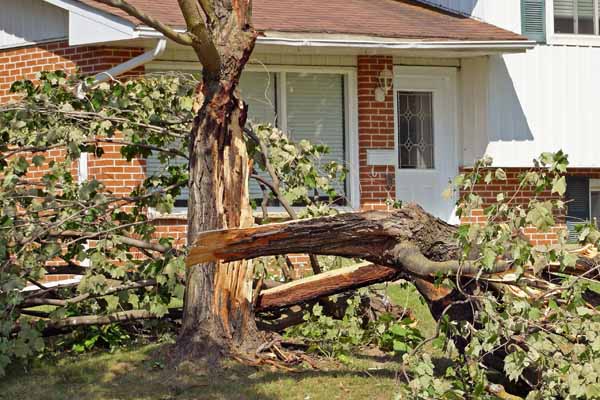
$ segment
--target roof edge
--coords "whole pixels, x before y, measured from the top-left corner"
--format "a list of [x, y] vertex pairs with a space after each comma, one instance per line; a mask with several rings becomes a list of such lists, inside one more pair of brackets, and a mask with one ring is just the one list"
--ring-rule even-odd
[[[257, 44], [277, 46], [304, 47], [356, 48], [372, 49], [407, 50], [491, 50], [511, 52], [522, 52], [535, 48], [536, 42], [531, 40], [491, 40], [483, 41], [461, 40], [430, 40], [403, 38], [389, 38], [374, 36], [369, 36], [345, 34], [330, 34], [326, 33], [316, 34], [307, 34], [272, 31], [267, 31], [257, 38]], [[141, 26], [137, 28], [140, 38], [153, 38], [162, 37], [162, 34], [149, 27]]]

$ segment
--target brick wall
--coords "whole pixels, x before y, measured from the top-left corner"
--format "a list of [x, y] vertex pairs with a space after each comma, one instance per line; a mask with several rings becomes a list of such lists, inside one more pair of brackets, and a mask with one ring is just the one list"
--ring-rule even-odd
[[[66, 41], [61, 41], [14, 49], [0, 51], [0, 103], [4, 103], [15, 97], [9, 93], [10, 86], [14, 81], [22, 79], [35, 79], [38, 72], [45, 71], [63, 70], [70, 73], [79, 72], [86, 75], [101, 72], [126, 61], [142, 53], [144, 49], [136, 48], [116, 48], [85, 46], [76, 46], [70, 47]], [[143, 73], [145, 68], [141, 67], [130, 73], [135, 74]]]
[[395, 197], [395, 166], [367, 166], [367, 149], [394, 149], [394, 120], [393, 97], [392, 90], [388, 93], [384, 102], [376, 102], [374, 93], [379, 84], [379, 75], [383, 69], [393, 70], [393, 58], [388, 56], [358, 56], [357, 63], [359, 140], [361, 209], [377, 209], [386, 208], [385, 203], [386, 199]]
[[[502, 192], [506, 194], [507, 198], [514, 197], [514, 204], [518, 204], [526, 206], [535, 193], [532, 190], [526, 189], [517, 193], [519, 182], [519, 176], [529, 170], [529, 168], [504, 168], [507, 175], [506, 181], [493, 180], [490, 184], [480, 183], [475, 186], [474, 192], [482, 197], [484, 207], [495, 204], [497, 195]], [[524, 229], [524, 234], [529, 238], [534, 245], [541, 245], [556, 244], [558, 241], [558, 234], [565, 229], [565, 216], [564, 211], [558, 211], [555, 216], [557, 225], [548, 232], [540, 232], [532, 227]], [[600, 168], [570, 168], [567, 172], [567, 176], [577, 176], [586, 177], [592, 179], [600, 179]], [[484, 215], [483, 208], [479, 210], [474, 210], [470, 216], [462, 219], [462, 223], [485, 223], [486, 219]], [[540, 201], [561, 199], [558, 195], [546, 191], [536, 196]], [[463, 173], [469, 169], [463, 169]]]

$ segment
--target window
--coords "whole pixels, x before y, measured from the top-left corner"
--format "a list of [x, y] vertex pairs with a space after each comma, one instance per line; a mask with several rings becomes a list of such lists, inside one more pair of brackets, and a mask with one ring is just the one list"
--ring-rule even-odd
[[[347, 126], [348, 102], [346, 97], [347, 89], [347, 73], [311, 72], [286, 72], [245, 71], [240, 80], [240, 89], [242, 96], [249, 106], [249, 119], [255, 122], [271, 123], [287, 132], [295, 142], [306, 139], [313, 143], [327, 145], [331, 152], [322, 158], [323, 163], [335, 161], [346, 165], [347, 160]], [[262, 192], [257, 182], [251, 178], [249, 187], [250, 197], [254, 199], [262, 199]], [[154, 173], [162, 167], [156, 158], [148, 160], [148, 173]], [[336, 191], [342, 198], [346, 198], [348, 192], [345, 183], [337, 183]], [[176, 207], [187, 207], [187, 190], [177, 200]]]
[[398, 128], [399, 168], [406, 169], [434, 169], [434, 147], [433, 106], [433, 93], [429, 92], [407, 92], [401, 91], [397, 93], [398, 121]]
[[[286, 131], [295, 142], [305, 139], [315, 144], [326, 144], [331, 151], [322, 159], [323, 163], [334, 161], [344, 164], [346, 160], [346, 136], [345, 75], [337, 73], [281, 72], [277, 73], [255, 72], [245, 72], [241, 80], [240, 87], [243, 96], [249, 106], [249, 118], [256, 122], [270, 122]], [[250, 180], [250, 198], [262, 199], [262, 192], [257, 182]], [[345, 184], [339, 183], [335, 189], [344, 198], [346, 193]]]
[[600, 180], [594, 179], [590, 179], [590, 221], [594, 222], [598, 227], [600, 222]]
[[554, 0], [554, 33], [589, 35], [599, 35], [599, 12], [600, 0]]
[[578, 236], [576, 230], [577, 225], [591, 221], [600, 227], [600, 179], [591, 179], [584, 177], [567, 177], [567, 191], [565, 195], [567, 210], [567, 215], [566, 222], [569, 232], [569, 239], [576, 242]]

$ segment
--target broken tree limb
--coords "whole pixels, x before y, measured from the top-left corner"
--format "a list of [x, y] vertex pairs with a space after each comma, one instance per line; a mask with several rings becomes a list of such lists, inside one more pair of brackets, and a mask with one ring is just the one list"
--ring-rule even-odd
[[259, 296], [256, 305], [256, 311], [267, 311], [305, 303], [309, 301], [313, 301], [322, 297], [342, 293], [354, 289], [372, 285], [381, 282], [399, 280], [403, 273], [393, 268], [377, 266], [370, 263], [362, 263], [354, 266], [337, 269], [295, 281], [262, 291]]
[[[390, 211], [374, 211], [345, 214], [248, 228], [205, 232], [199, 235], [187, 258], [187, 266], [217, 260], [230, 261], [290, 253], [303, 253], [338, 256], [350, 258], [362, 258], [375, 264], [403, 270], [419, 276], [427, 276], [438, 273], [453, 274], [460, 272], [467, 274], [476, 274], [480, 269], [471, 261], [459, 262], [460, 253], [455, 236], [457, 228], [425, 212], [420, 206], [411, 204], [401, 209]], [[492, 273], [508, 269], [510, 263], [500, 262]]]
[[258, 226], [249, 228], [204, 232], [199, 235], [187, 258], [188, 265], [219, 259], [229, 261], [270, 255], [285, 254], [293, 252], [302, 253], [313, 251], [318, 254], [352, 257], [361, 257], [372, 255], [380, 259], [398, 243], [412, 243], [427, 257], [434, 260], [458, 259], [459, 249], [454, 238], [456, 227], [448, 224], [428, 214], [417, 205], [409, 205], [404, 208], [392, 211], [374, 211], [342, 214], [330, 217], [325, 217]]

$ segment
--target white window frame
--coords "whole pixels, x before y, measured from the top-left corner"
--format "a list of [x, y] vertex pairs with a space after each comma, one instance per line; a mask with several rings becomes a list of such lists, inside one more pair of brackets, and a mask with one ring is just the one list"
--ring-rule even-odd
[[[346, 164], [348, 169], [347, 182], [347, 191], [348, 205], [335, 208], [348, 211], [360, 209], [360, 172], [359, 168], [358, 103], [357, 73], [355, 67], [331, 66], [303, 66], [281, 65], [264, 65], [248, 64], [244, 71], [253, 72], [268, 72], [277, 74], [277, 98], [278, 124], [280, 129], [287, 132], [286, 91], [286, 73], [313, 73], [340, 74], [344, 76], [345, 136], [346, 150], [345, 148]], [[171, 71], [196, 72], [201, 70], [201, 64], [194, 62], [155, 61], [146, 65], [147, 72], [162, 72]], [[152, 209], [148, 211], [151, 218], [179, 217], [181, 218], [187, 215], [187, 207], [174, 208], [170, 214], [161, 214]], [[268, 211], [275, 214], [287, 215], [281, 206], [268, 207]]]
[[[600, 25], [599, 28], [599, 35], [581, 34], [573, 34], [555, 33], [554, 18], [554, 0], [546, 0], [546, 22], [547, 44], [552, 45], [583, 46], [587, 46], [600, 47]], [[596, 27], [600, 24], [599, 19], [600, 15], [594, 15]], [[600, 3], [594, 13], [599, 14]]]
[[600, 192], [600, 179], [589, 179], [588, 202], [589, 200], [589, 213], [588, 218], [589, 222], [595, 222], [593, 221], [592, 210], [592, 193], [595, 192]]

